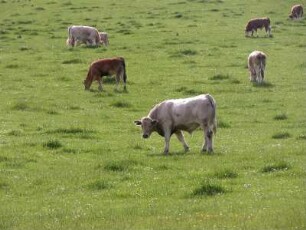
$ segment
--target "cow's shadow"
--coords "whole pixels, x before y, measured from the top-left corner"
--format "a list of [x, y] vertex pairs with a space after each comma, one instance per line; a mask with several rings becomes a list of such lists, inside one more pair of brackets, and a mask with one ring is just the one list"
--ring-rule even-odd
[[180, 151], [171, 151], [170, 153], [166, 154], [162, 153], [164, 152], [154, 153], [156, 152], [147, 153], [147, 156], [150, 157], [178, 157], [192, 155], [197, 155], [197, 154], [201, 156], [209, 156], [207, 157], [219, 156], [223, 155], [222, 153], [218, 152], [211, 152], [193, 151], [186, 151], [182, 150]]

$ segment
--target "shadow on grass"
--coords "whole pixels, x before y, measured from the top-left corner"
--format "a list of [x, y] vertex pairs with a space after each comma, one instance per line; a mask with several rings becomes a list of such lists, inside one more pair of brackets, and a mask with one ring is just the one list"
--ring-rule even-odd
[[254, 82], [252, 82], [253, 86], [257, 88], [271, 88], [275, 86], [272, 84], [272, 83], [264, 81], [265, 82], [260, 83]]

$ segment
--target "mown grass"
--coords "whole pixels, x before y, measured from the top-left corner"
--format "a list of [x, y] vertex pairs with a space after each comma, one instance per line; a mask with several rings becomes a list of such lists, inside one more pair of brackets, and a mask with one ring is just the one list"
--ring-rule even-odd
[[[118, 1], [104, 0], [102, 6], [100, 1], [0, 1], [0, 57], [0, 125], [0, 229], [209, 229], [305, 229], [305, 154], [306, 144], [305, 140], [306, 116], [305, 52], [306, 20], [290, 21], [287, 16], [294, 1], [243, 1], [239, 0], [227, 1], [192, 0], [184, 1]], [[141, 130], [132, 122], [145, 116], [155, 104], [166, 99], [193, 96], [207, 92], [216, 99], [218, 127], [214, 142], [214, 154], [200, 154], [203, 141], [203, 133], [199, 128], [192, 135], [184, 134], [191, 151], [186, 153], [174, 135], [171, 140], [169, 156], [164, 156], [163, 151], [164, 140], [155, 133], [147, 140], [142, 139]], [[128, 91], [116, 90], [114, 77], [103, 77], [103, 92], [97, 91], [98, 85], [95, 81], [90, 91], [85, 91], [83, 83], [90, 64], [95, 59], [122, 55], [126, 61]], [[73, 48], [66, 47], [67, 27], [73, 24], [86, 24], [108, 33], [110, 42], [108, 47], [88, 48], [83, 45]], [[260, 84], [250, 83], [246, 57], [254, 50], [262, 50], [268, 55], [264, 82]], [[249, 18], [269, 16], [271, 20], [273, 37], [266, 37], [264, 30], [258, 32], [259, 36], [249, 39], [244, 37], [244, 27]]]

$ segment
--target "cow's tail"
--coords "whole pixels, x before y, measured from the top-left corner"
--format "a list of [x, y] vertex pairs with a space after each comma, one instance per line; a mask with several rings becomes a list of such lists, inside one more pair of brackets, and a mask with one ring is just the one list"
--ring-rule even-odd
[[125, 61], [123, 57], [120, 57], [121, 61], [122, 61], [123, 69], [123, 73], [122, 77], [123, 75], [124, 88], [126, 89], [127, 74], [126, 73], [126, 66]]
[[217, 126], [216, 111], [216, 103], [213, 97], [209, 94], [206, 95], [206, 96], [208, 99], [212, 108], [212, 118], [209, 122], [209, 126], [212, 130], [215, 135], [216, 135], [217, 130]]

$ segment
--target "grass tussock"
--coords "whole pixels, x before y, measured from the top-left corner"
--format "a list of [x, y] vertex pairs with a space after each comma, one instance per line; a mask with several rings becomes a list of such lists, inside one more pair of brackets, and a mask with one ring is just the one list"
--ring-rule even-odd
[[297, 139], [304, 140], [306, 140], [306, 134], [300, 134]]
[[218, 74], [214, 75], [214, 76], [209, 78], [209, 80], [218, 81], [227, 80], [231, 77], [227, 74]]
[[90, 183], [87, 187], [91, 190], [99, 191], [108, 189], [112, 188], [112, 186], [109, 182], [102, 180], [97, 180], [97, 181]]
[[183, 94], [184, 95], [188, 95], [188, 96], [192, 95], [196, 96], [194, 95], [199, 95], [204, 93], [203, 91], [194, 89], [190, 89], [184, 86], [182, 87], [181, 87], [175, 90], [177, 92], [179, 92]]
[[266, 173], [268, 173], [280, 171], [285, 171], [290, 169], [291, 167], [288, 163], [284, 162], [280, 162], [276, 163], [267, 165], [262, 168], [261, 172]]
[[21, 111], [25, 111], [30, 109], [30, 107], [26, 101], [18, 101], [20, 102], [16, 102], [16, 104], [11, 108], [14, 110]]
[[104, 170], [109, 171], [117, 172], [121, 172], [126, 171], [132, 167], [139, 164], [139, 162], [134, 160], [123, 160], [121, 161], [113, 161], [109, 162], [104, 165]]
[[62, 147], [63, 146], [61, 142], [57, 140], [50, 140], [48, 141], [44, 143], [43, 142], [43, 147], [50, 149], [57, 149]]
[[284, 120], [288, 119], [287, 115], [284, 113], [279, 114], [275, 115], [273, 119], [276, 120]]
[[218, 119], [217, 124], [218, 128], [230, 128], [231, 126], [228, 122]]
[[128, 102], [120, 101], [115, 101], [117, 102], [113, 102], [111, 105], [112, 107], [121, 108], [129, 108], [133, 106]]
[[286, 139], [292, 136], [287, 132], [279, 132], [281, 133], [277, 133], [272, 136], [273, 139]]
[[193, 190], [192, 195], [193, 196], [211, 196], [220, 195], [226, 193], [226, 189], [220, 185], [212, 182], [210, 181], [206, 181], [199, 187]]
[[63, 64], [79, 64], [84, 62], [80, 59], [69, 59], [71, 60], [66, 60], [61, 63]]
[[238, 173], [232, 170], [228, 169], [225, 169], [221, 171], [215, 173], [214, 176], [219, 179], [233, 179], [238, 177]]

